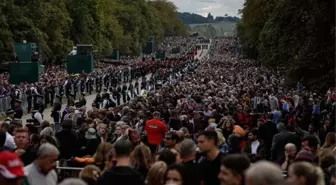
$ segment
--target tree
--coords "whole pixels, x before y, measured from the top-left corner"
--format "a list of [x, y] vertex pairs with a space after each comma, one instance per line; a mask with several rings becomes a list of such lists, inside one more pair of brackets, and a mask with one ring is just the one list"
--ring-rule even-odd
[[334, 15], [335, 9], [335, 1], [329, 1], [323, 0], [318, 2], [314, 1], [305, 1], [301, 0], [295, 1], [285, 0], [281, 1], [269, 0], [246, 0], [243, 8], [241, 11], [242, 19], [238, 26], [238, 36], [244, 51], [247, 56], [258, 60], [264, 65], [277, 68], [283, 68], [288, 75], [290, 84], [294, 84], [300, 80], [307, 86], [314, 89], [318, 89], [323, 91], [334, 84], [335, 68], [334, 64], [335, 58], [335, 45], [334, 41], [335, 37], [335, 19]]
[[160, 42], [165, 36], [176, 35], [187, 35], [187, 30], [183, 23], [178, 17], [176, 6], [171, 2], [163, 0], [150, 1], [142, 0], [135, 1], [131, 0], [59, 0], [55, 1], [33, 0], [26, 1], [18, 0], [4, 0], [0, 4], [0, 55], [3, 61], [9, 60], [13, 52], [13, 48], [14, 42], [21, 42], [25, 40], [36, 43], [40, 45], [46, 59], [53, 61], [58, 61], [65, 57], [71, 50], [73, 45], [78, 44], [93, 44], [95, 50], [98, 50], [101, 55], [106, 55], [111, 54], [112, 50], [119, 50], [123, 53], [127, 54], [139, 52], [141, 46], [144, 46], [149, 36], [155, 36], [156, 42]]

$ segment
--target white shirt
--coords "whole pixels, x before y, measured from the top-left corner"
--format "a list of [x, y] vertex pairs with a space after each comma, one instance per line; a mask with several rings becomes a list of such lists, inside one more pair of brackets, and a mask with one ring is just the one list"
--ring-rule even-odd
[[6, 133], [6, 138], [4, 146], [10, 149], [11, 150], [13, 150], [17, 148], [16, 143], [15, 145], [14, 137], [7, 132]]
[[34, 114], [34, 118], [41, 124], [42, 124], [43, 120], [41, 113], [37, 112]]
[[260, 143], [257, 139], [255, 142], [254, 140], [251, 144], [251, 154], [257, 154], [257, 149]]

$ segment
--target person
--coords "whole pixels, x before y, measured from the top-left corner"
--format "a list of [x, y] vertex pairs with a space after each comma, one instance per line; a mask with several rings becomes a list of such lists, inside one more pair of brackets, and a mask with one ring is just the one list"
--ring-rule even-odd
[[14, 138], [11, 134], [10, 135], [8, 131], [9, 129], [10, 124], [5, 122], [1, 124], [0, 130], [6, 133], [6, 136], [4, 146], [5, 148], [11, 150], [15, 150], [17, 146], [16, 145], [14, 139]]
[[14, 112], [14, 118], [21, 119], [23, 115], [22, 102], [21, 100], [17, 99], [15, 101], [16, 103], [14, 107], [15, 107]]
[[256, 162], [257, 160], [261, 160], [265, 158], [265, 154], [263, 141], [259, 140], [258, 135], [258, 130], [256, 129], [252, 129], [248, 134], [248, 141], [243, 150], [250, 158], [251, 162]]
[[295, 160], [296, 155], [297, 151], [296, 146], [294, 144], [290, 143], [289, 143], [285, 145], [285, 159], [283, 163], [281, 165], [281, 169], [287, 171], [289, 167]]
[[180, 143], [179, 148], [183, 166], [184, 167], [186, 172], [184, 178], [183, 184], [186, 185], [199, 185], [203, 184], [203, 177], [202, 170], [199, 164], [195, 162], [197, 150], [196, 152], [196, 145], [193, 140], [189, 139], [185, 139]]
[[62, 123], [62, 130], [57, 133], [56, 132], [56, 137], [60, 145], [60, 154], [61, 158], [69, 159], [70, 158], [74, 156], [77, 156], [78, 150], [79, 152], [79, 147], [78, 142], [77, 135], [72, 129], [72, 120], [64, 120]]
[[164, 185], [164, 181], [165, 173], [167, 170], [167, 164], [165, 162], [161, 161], [156, 161], [151, 167], [149, 171], [146, 179], [147, 183], [147, 185]]
[[20, 159], [19, 156], [12, 152], [8, 151], [0, 151], [0, 184], [3, 185], [22, 185], [22, 180], [24, 177], [24, 168], [23, 164]]
[[244, 183], [245, 171], [249, 168], [250, 164], [250, 162], [248, 158], [245, 154], [230, 154], [226, 156], [224, 156], [220, 166], [220, 171], [218, 174], [218, 179], [220, 180], [220, 184], [223, 185], [244, 185]]
[[295, 144], [297, 148], [300, 148], [301, 144], [301, 140], [299, 136], [289, 130], [290, 127], [289, 126], [285, 126], [283, 123], [279, 123], [277, 126], [279, 130], [279, 133], [275, 135], [274, 135], [272, 143], [271, 153], [271, 157], [272, 161], [278, 162], [278, 163], [283, 159], [285, 154], [284, 152], [284, 148], [286, 144], [291, 143]]
[[25, 173], [27, 177], [28, 181], [30, 185], [39, 185], [43, 184], [48, 185], [56, 185], [57, 183], [57, 175], [54, 169], [56, 168], [56, 160], [57, 162], [59, 156], [59, 152], [57, 148], [53, 145], [49, 143], [44, 143], [46, 144], [41, 145], [38, 150], [37, 153], [37, 159], [32, 163], [25, 167]]
[[37, 109], [39, 110], [34, 110], [30, 111], [32, 112], [32, 118], [34, 121], [34, 125], [37, 125], [39, 126], [43, 123], [44, 119], [43, 121], [43, 116], [41, 110], [42, 109]]
[[24, 164], [25, 165], [27, 165], [31, 163], [35, 160], [36, 156], [36, 150], [35, 150], [31, 147], [29, 147], [29, 143], [30, 141], [28, 131], [27, 131], [23, 129], [18, 129], [15, 134], [14, 140], [17, 147], [14, 152], [19, 156]]
[[255, 163], [249, 167], [246, 171], [245, 176], [245, 185], [281, 185], [285, 184], [283, 175], [281, 169], [273, 163], [265, 161], [262, 161]]
[[167, 185], [182, 185], [186, 184], [184, 182], [185, 174], [185, 170], [181, 164], [174, 164], [169, 166], [165, 174], [164, 183]]
[[14, 114], [15, 114], [14, 110], [10, 109], [9, 108], [6, 112], [6, 116], [7, 116], [4, 121], [7, 122], [11, 122], [14, 118]]
[[329, 174], [331, 174], [330, 183], [330, 185], [336, 185], [336, 165], [332, 165], [329, 169]]
[[85, 96], [85, 92], [82, 92], [81, 95], [82, 95], [80, 99], [79, 100], [81, 108], [82, 107], [86, 106], [87, 100], [86, 102]]
[[0, 130], [0, 151], [6, 150], [5, 146], [3, 145], [5, 145], [6, 137], [6, 133], [4, 131]]
[[168, 129], [165, 123], [160, 120], [160, 113], [156, 111], [153, 114], [153, 119], [147, 121], [145, 127], [148, 139], [148, 144], [151, 150], [151, 153], [154, 155], [156, 152], [164, 137], [168, 130]]
[[305, 150], [309, 150], [313, 155], [314, 156], [314, 160], [313, 160], [317, 165], [319, 161], [318, 153], [319, 141], [317, 137], [313, 135], [309, 135], [307, 136], [302, 139], [301, 148], [301, 149]]
[[290, 185], [325, 185], [323, 172], [321, 168], [312, 164], [308, 162], [295, 162], [289, 167], [288, 174], [287, 183]]
[[220, 183], [219, 179], [217, 177], [220, 171], [221, 160], [222, 160], [223, 155], [220, 151], [217, 146], [218, 142], [218, 137], [216, 132], [211, 130], [207, 130], [199, 134], [198, 138], [197, 139], [198, 146], [200, 150], [205, 157], [199, 162], [202, 170], [202, 174], [204, 175], [204, 181], [205, 185], [219, 185]]
[[56, 95], [56, 100], [53, 106], [52, 113], [51, 111], [51, 116], [53, 119], [54, 123], [60, 123], [60, 113], [62, 106], [61, 100], [61, 96], [60, 95]]
[[114, 145], [115, 154], [116, 160], [116, 166], [113, 167], [106, 171], [98, 180], [97, 185], [104, 185], [111, 184], [112, 181], [114, 185], [124, 185], [128, 184], [137, 185], [145, 185], [145, 182], [141, 174], [130, 167], [130, 156], [133, 149], [133, 145], [132, 144], [129, 140], [121, 139], [122, 140], [117, 140]]
[[94, 185], [96, 184], [98, 179], [101, 174], [101, 171], [97, 166], [93, 165], [86, 165], [82, 170], [79, 175], [79, 178], [86, 182], [87, 185]]

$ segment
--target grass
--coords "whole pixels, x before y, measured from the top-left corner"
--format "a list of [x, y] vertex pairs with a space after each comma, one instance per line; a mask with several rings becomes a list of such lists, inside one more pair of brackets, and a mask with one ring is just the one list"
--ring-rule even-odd
[[[228, 22], [220, 22], [216, 23], [210, 23], [198, 24], [194, 24], [188, 25], [191, 27], [192, 31], [201, 33], [202, 35], [209, 36], [209, 35], [216, 36], [221, 36], [225, 35], [229, 36], [234, 34], [234, 29], [236, 25], [236, 23]], [[209, 25], [213, 27], [215, 31], [215, 33], [208, 33], [212, 31], [210, 30], [209, 29]], [[216, 35], [211, 35], [214, 34]]]

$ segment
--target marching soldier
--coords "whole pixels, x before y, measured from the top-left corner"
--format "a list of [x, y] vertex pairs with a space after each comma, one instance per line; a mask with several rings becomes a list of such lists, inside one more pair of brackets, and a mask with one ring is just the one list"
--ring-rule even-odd
[[99, 109], [100, 107], [101, 102], [102, 104], [103, 99], [101, 94], [99, 90], [94, 101], [94, 103], [95, 103], [97, 108]]
[[127, 97], [126, 99], [127, 93], [126, 95], [127, 91], [127, 86], [125, 83], [122, 87], [122, 96], [123, 104], [127, 102]]
[[81, 94], [82, 96], [79, 100], [79, 102], [81, 106], [82, 108], [82, 106], [86, 106], [87, 101], [86, 101], [85, 97], [85, 93], [83, 91]]
[[15, 106], [14, 113], [15, 111], [14, 118], [21, 119], [23, 115], [23, 110], [21, 105], [22, 103], [22, 101], [18, 99], [15, 100], [16, 104], [15, 102]]
[[[80, 92], [83, 93], [85, 92], [85, 85], [88, 83], [83, 79], [81, 79], [80, 84]], [[88, 79], [87, 80], [88, 82]], [[87, 84], [87, 86], [88, 86], [88, 85]]]
[[52, 86], [51, 84], [49, 88], [50, 98], [50, 105], [53, 106], [54, 102], [55, 94], [56, 90], [55, 89], [55, 85], [53, 81]]
[[53, 106], [53, 108], [51, 114], [52, 119], [53, 117], [54, 123], [60, 123], [60, 113], [62, 106], [61, 102], [62, 100], [61, 96], [60, 95], [56, 95], [56, 100]]
[[139, 83], [137, 79], [134, 86], [134, 91], [136, 95], [139, 95]]
[[134, 94], [134, 90], [133, 85], [131, 82], [128, 88], [128, 97], [127, 95], [128, 99], [127, 101], [129, 101], [133, 98]]
[[118, 95], [117, 104], [120, 105], [121, 105], [121, 99], [122, 91], [121, 86], [118, 86], [117, 89]]
[[28, 86], [27, 87], [26, 92], [27, 98], [28, 108], [27, 106], [28, 110], [28, 113], [30, 113], [32, 107], [32, 103], [33, 95], [32, 87]]
[[68, 96], [68, 105], [70, 106], [74, 106], [75, 101], [74, 98], [75, 97], [73, 93], [72, 95], [71, 92]]

